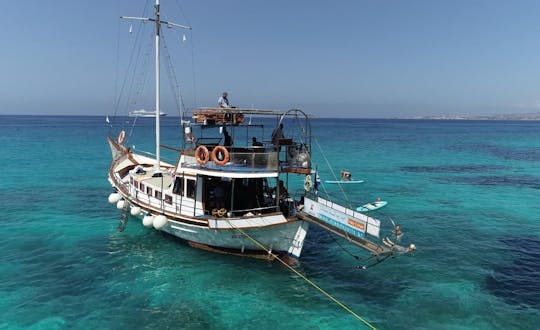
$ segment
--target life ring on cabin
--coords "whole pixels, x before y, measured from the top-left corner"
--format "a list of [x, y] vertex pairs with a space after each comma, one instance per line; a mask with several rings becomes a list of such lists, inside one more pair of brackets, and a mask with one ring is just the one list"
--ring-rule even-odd
[[218, 165], [222, 166], [226, 164], [229, 160], [230, 156], [228, 150], [223, 146], [217, 146], [213, 149], [212, 154], [212, 160]]
[[195, 158], [198, 164], [202, 165], [206, 164], [209, 160], [210, 159], [210, 155], [208, 150], [206, 146], [202, 145], [199, 145], [195, 150]]
[[124, 130], [123, 130], [119, 133], [117, 141], [119, 143], [117, 144], [122, 144], [124, 142], [125, 138], [125, 134], [126, 134]]

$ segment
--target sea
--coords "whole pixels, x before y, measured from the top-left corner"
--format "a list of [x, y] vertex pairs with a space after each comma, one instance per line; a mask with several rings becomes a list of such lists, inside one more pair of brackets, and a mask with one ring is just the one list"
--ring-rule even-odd
[[[107, 124], [104, 117], [74, 116], [0, 116], [0, 195], [2, 215], [0, 230], [0, 329], [370, 329], [540, 329], [540, 121], [473, 121], [334, 119], [315, 118], [311, 121], [313, 161], [322, 180], [321, 190], [341, 197], [355, 207], [380, 198], [389, 205], [369, 214], [382, 220], [381, 237], [392, 235], [392, 221], [403, 229], [402, 244], [416, 244], [416, 253], [396, 256], [366, 269], [377, 260], [363, 250], [312, 225], [294, 269], [335, 298], [335, 302], [280, 263], [213, 253], [192, 248], [181, 241], [144, 227], [132, 218], [123, 232], [117, 231], [121, 211], [106, 201], [112, 190], [106, 178], [111, 155], [105, 136], [118, 136], [120, 120]], [[178, 118], [164, 116], [162, 130], [163, 144], [178, 146], [183, 135]], [[132, 145], [135, 150], [153, 150], [153, 121], [139, 120], [133, 129], [147, 135], [139, 144]], [[351, 172], [353, 178], [366, 181], [360, 184], [341, 187], [323, 183], [336, 178], [342, 168]], [[174, 152], [164, 150], [164, 159], [176, 160]], [[137, 135], [129, 130], [128, 137]]]

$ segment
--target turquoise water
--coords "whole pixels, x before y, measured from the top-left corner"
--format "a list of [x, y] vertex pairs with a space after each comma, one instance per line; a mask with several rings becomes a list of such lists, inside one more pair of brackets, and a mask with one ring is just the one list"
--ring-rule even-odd
[[[416, 243], [418, 250], [413, 256], [401, 256], [364, 271], [356, 268], [366, 263], [367, 253], [312, 226], [297, 269], [375, 326], [382, 329], [535, 329], [540, 322], [540, 122], [409, 121], [403, 120], [316, 120], [312, 121], [314, 134], [336, 172], [343, 168], [352, 171], [353, 177], [367, 182], [344, 188], [352, 205], [357, 206], [381, 197], [390, 204], [373, 215], [386, 220], [382, 234], [390, 234], [389, 218], [400, 224], [405, 233], [403, 241]], [[111, 157], [105, 138], [108, 130], [102, 117], [32, 117], [0, 116], [0, 148], [3, 166], [0, 192], [3, 208], [0, 247], [0, 328], [65, 329], [111, 328], [262, 329], [345, 329], [366, 328], [363, 324], [278, 263], [221, 255], [195, 249], [132, 221], [122, 233], [116, 232], [120, 211], [106, 202], [111, 189], [105, 177]], [[164, 144], [174, 145], [181, 135], [176, 118], [164, 119]], [[315, 142], [314, 155], [322, 180], [333, 178]], [[152, 123], [141, 121], [137, 132], [152, 133]], [[336, 187], [327, 185], [328, 192], [340, 196]], [[152, 147], [151, 139], [137, 148]]]

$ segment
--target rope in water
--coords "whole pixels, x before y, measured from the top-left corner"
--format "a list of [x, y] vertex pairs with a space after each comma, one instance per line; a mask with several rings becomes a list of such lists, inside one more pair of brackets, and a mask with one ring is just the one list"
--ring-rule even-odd
[[273, 253], [261, 243], [253, 238], [243, 230], [234, 226], [229, 220], [226, 220], [230, 226], [239, 232], [246, 237], [281, 263], [320, 292], [345, 310], [352, 315], [357, 319], [362, 322], [371, 329], [377, 329], [366, 320], [357, 314], [344, 304], [335, 298], [327, 292], [305, 276], [299, 272], [280, 258], [275, 254]]

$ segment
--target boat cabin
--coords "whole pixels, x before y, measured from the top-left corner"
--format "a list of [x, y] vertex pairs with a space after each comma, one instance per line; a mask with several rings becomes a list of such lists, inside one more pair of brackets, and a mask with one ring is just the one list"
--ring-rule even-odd
[[[286, 185], [280, 185], [280, 173], [291, 173], [311, 174], [311, 168], [308, 129], [304, 129], [298, 134], [285, 138], [281, 130], [279, 140], [273, 141], [276, 129], [282, 129], [287, 113], [263, 110], [241, 109], [201, 109], [193, 112], [194, 123], [184, 123], [183, 128], [185, 135], [184, 148], [176, 169], [176, 174], [191, 175], [197, 179], [197, 200], [201, 202], [201, 207], [205, 216], [252, 216], [281, 211], [289, 215], [291, 207], [287, 202], [289, 198]], [[295, 116], [300, 115], [294, 111]]]

